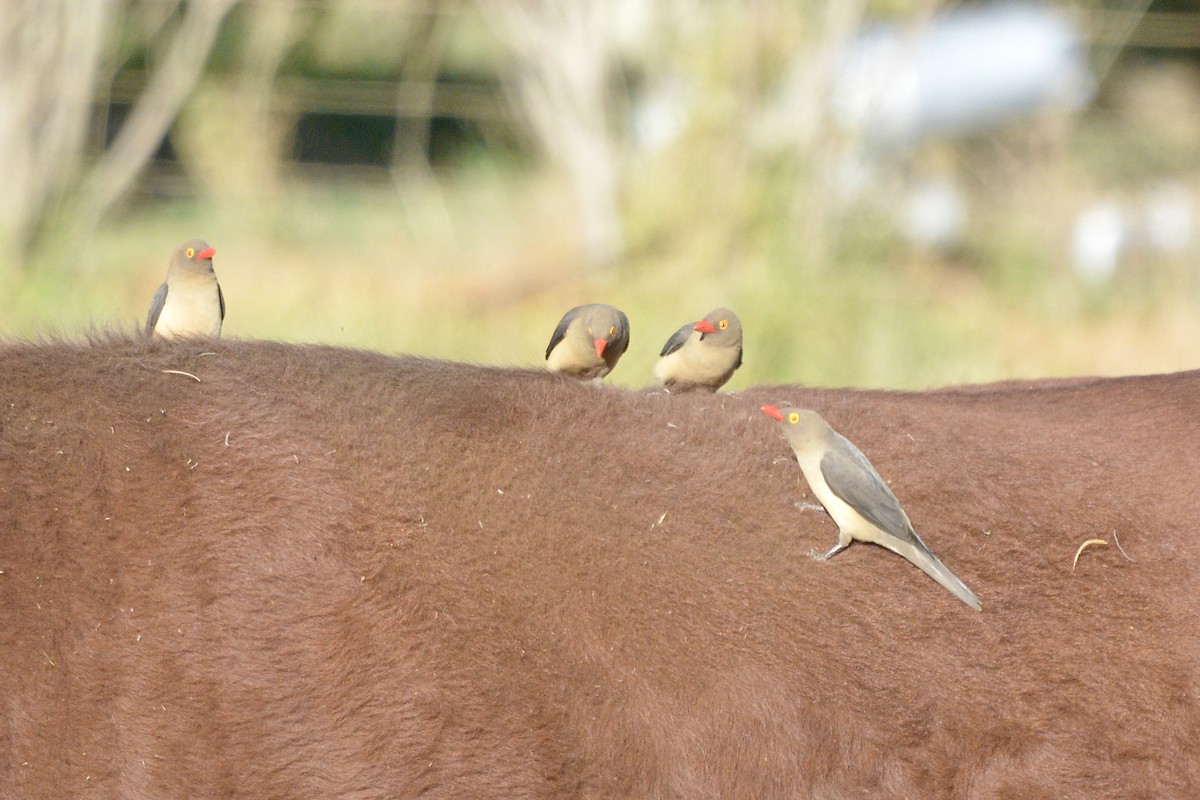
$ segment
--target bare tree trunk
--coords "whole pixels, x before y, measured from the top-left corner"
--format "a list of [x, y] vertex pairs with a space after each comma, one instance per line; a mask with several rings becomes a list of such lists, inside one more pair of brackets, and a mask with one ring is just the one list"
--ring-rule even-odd
[[809, 256], [819, 263], [829, 263], [834, 240], [831, 233], [841, 228], [834, 219], [851, 198], [843, 195], [849, 190], [830, 190], [846, 181], [836, 173], [865, 168], [861, 132], [839, 130], [831, 124], [825, 110], [836, 78], [835, 69], [836, 55], [860, 28], [866, 15], [866, 0], [842, 0], [827, 6], [818, 18], [818, 38], [813, 47], [818, 56], [807, 87], [809, 94], [796, 104], [801, 114], [795, 143], [798, 160], [811, 164], [814, 173], [809, 179], [798, 183], [792, 199], [791, 213]]
[[292, 0], [273, 0], [248, 3], [240, 20], [239, 67], [229, 75], [207, 76], [195, 87], [168, 134], [179, 160], [187, 165], [189, 176], [197, 183], [199, 192], [252, 214], [274, 207], [265, 201], [277, 192], [283, 175], [283, 163], [290, 150], [287, 137], [294, 133], [296, 116], [287, 97], [273, 91], [278, 72], [298, 33], [309, 23], [309, 13]]
[[281, 144], [280, 126], [273, 116], [273, 86], [280, 68], [301, 27], [299, 19], [303, 17], [292, 0], [273, 3], [260, 3], [253, 9], [244, 56], [245, 65], [239, 81], [238, 91], [250, 122], [248, 129], [257, 140], [250, 150], [259, 157], [259, 165], [252, 172], [260, 181], [258, 195], [277, 188], [281, 174], [283, 150]]
[[428, 150], [438, 74], [450, 25], [442, 18], [443, 8], [436, 4], [431, 4], [419, 13], [419, 18], [405, 38], [396, 108], [396, 130], [393, 143], [392, 164], [393, 177], [399, 182], [410, 180], [428, 181], [431, 177]]
[[117, 200], [125, 194], [162, 139], [201, 74], [221, 22], [238, 0], [191, 0], [164, 59], [112, 145], [87, 172], [78, 191], [65, 208], [55, 208], [83, 170], [82, 154], [98, 85], [112, 74], [106, 49], [117, 24], [125, 22], [133, 7], [143, 11], [148, 35], [152, 35], [180, 4], [151, 3], [144, 5], [116, 0], [8, 0], [0, 5], [0, 175], [0, 248], [18, 261], [26, 255], [47, 215], [55, 210], [77, 235], [92, 229]]
[[109, 0], [7, 0], [0, 11], [0, 175], [0, 248], [19, 257], [24, 254], [47, 207], [78, 170], [91, 111], [94, 86], [112, 20], [119, 15], [123, 4]]
[[595, 266], [605, 266], [616, 261], [623, 245], [618, 200], [619, 157], [611, 134], [609, 83], [612, 47], [607, 16], [613, 8], [608, 0], [479, 0], [481, 11], [508, 48], [514, 64], [506, 80], [514, 104], [523, 113], [540, 147], [571, 175], [580, 210], [588, 259]]
[[77, 235], [84, 235], [97, 226], [104, 215], [127, 191], [161, 142], [188, 96], [200, 78], [223, 19], [239, 0], [190, 0], [165, 57], [108, 150], [100, 157], [85, 176], [76, 202], [71, 209], [70, 224]]

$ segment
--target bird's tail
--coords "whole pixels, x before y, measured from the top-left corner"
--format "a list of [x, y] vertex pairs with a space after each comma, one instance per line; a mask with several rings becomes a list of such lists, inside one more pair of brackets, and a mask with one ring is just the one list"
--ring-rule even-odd
[[981, 602], [976, 595], [926, 548], [918, 546], [905, 542], [897, 542], [896, 550], [928, 575], [970, 607], [977, 611], [983, 610]]

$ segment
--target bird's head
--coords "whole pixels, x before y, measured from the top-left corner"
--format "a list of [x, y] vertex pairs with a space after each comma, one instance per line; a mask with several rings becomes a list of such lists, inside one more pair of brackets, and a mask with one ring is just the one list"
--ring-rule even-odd
[[712, 337], [711, 342], [729, 346], [736, 346], [741, 344], [742, 334], [740, 321], [732, 311], [726, 308], [719, 308], [710, 312], [702, 319], [695, 324], [694, 330], [700, 333], [702, 340], [709, 341], [708, 337]]
[[782, 408], [771, 405], [765, 405], [760, 409], [763, 413], [779, 422], [784, 435], [794, 446], [824, 440], [832, 430], [821, 416], [816, 411], [788, 406]]
[[198, 239], [193, 239], [187, 241], [177, 249], [173, 261], [180, 266], [188, 266], [212, 269], [211, 260], [216, 253], [215, 249], [202, 240]]
[[587, 324], [587, 334], [592, 341], [598, 358], [604, 358], [607, 351], [611, 360], [619, 357], [627, 349], [629, 341], [629, 323], [625, 314], [613, 306], [598, 305], [593, 312]]
[[609, 326], [607, 333], [602, 329], [595, 329], [589, 328], [588, 333], [593, 340], [597, 356], [602, 358], [605, 350], [613, 339], [616, 332], [616, 326]]

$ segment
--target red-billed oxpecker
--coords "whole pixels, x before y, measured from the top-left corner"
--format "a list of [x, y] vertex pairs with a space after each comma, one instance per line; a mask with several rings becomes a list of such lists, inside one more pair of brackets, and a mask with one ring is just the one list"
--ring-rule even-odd
[[741, 324], [736, 315], [727, 308], [719, 308], [710, 312], [700, 321], [685, 325], [672, 335], [663, 348], [654, 370], [656, 381], [670, 391], [701, 389], [714, 392], [729, 380], [735, 370], [741, 366], [743, 353]]
[[625, 314], [614, 306], [603, 304], [589, 304], [572, 308], [562, 317], [554, 331], [546, 350], [546, 358], [549, 369], [585, 379], [602, 378], [609, 374], [629, 345], [629, 322]]
[[194, 239], [184, 243], [173, 254], [166, 278], [155, 294], [150, 307], [144, 331], [145, 335], [157, 334], [167, 338], [184, 336], [207, 337], [219, 337], [225, 313], [224, 299], [213, 268], [212, 259], [216, 251], [202, 240]]
[[816, 411], [789, 407], [762, 406], [762, 411], [779, 422], [785, 437], [795, 453], [802, 471], [814, 494], [837, 524], [840, 531], [838, 544], [825, 554], [813, 557], [825, 560], [849, 545], [853, 539], [876, 543], [903, 556], [976, 611], [982, 610], [980, 601], [972, 591], [938, 560], [918, 536], [896, 497], [866, 457], [855, 445], [832, 429]]

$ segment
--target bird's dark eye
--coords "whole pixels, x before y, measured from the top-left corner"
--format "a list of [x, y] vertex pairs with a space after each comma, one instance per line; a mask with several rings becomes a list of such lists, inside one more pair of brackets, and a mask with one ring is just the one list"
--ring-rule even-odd
[[788, 416], [788, 420], [790, 424], [797, 424], [800, 418], [798, 413], [794, 412], [790, 412]]
[[194, 248], [190, 247], [186, 249], [186, 257], [189, 259], [193, 258], [196, 252]]
[[718, 327], [722, 330], [726, 330], [728, 327], [728, 321], [726, 320], [721, 320]]

